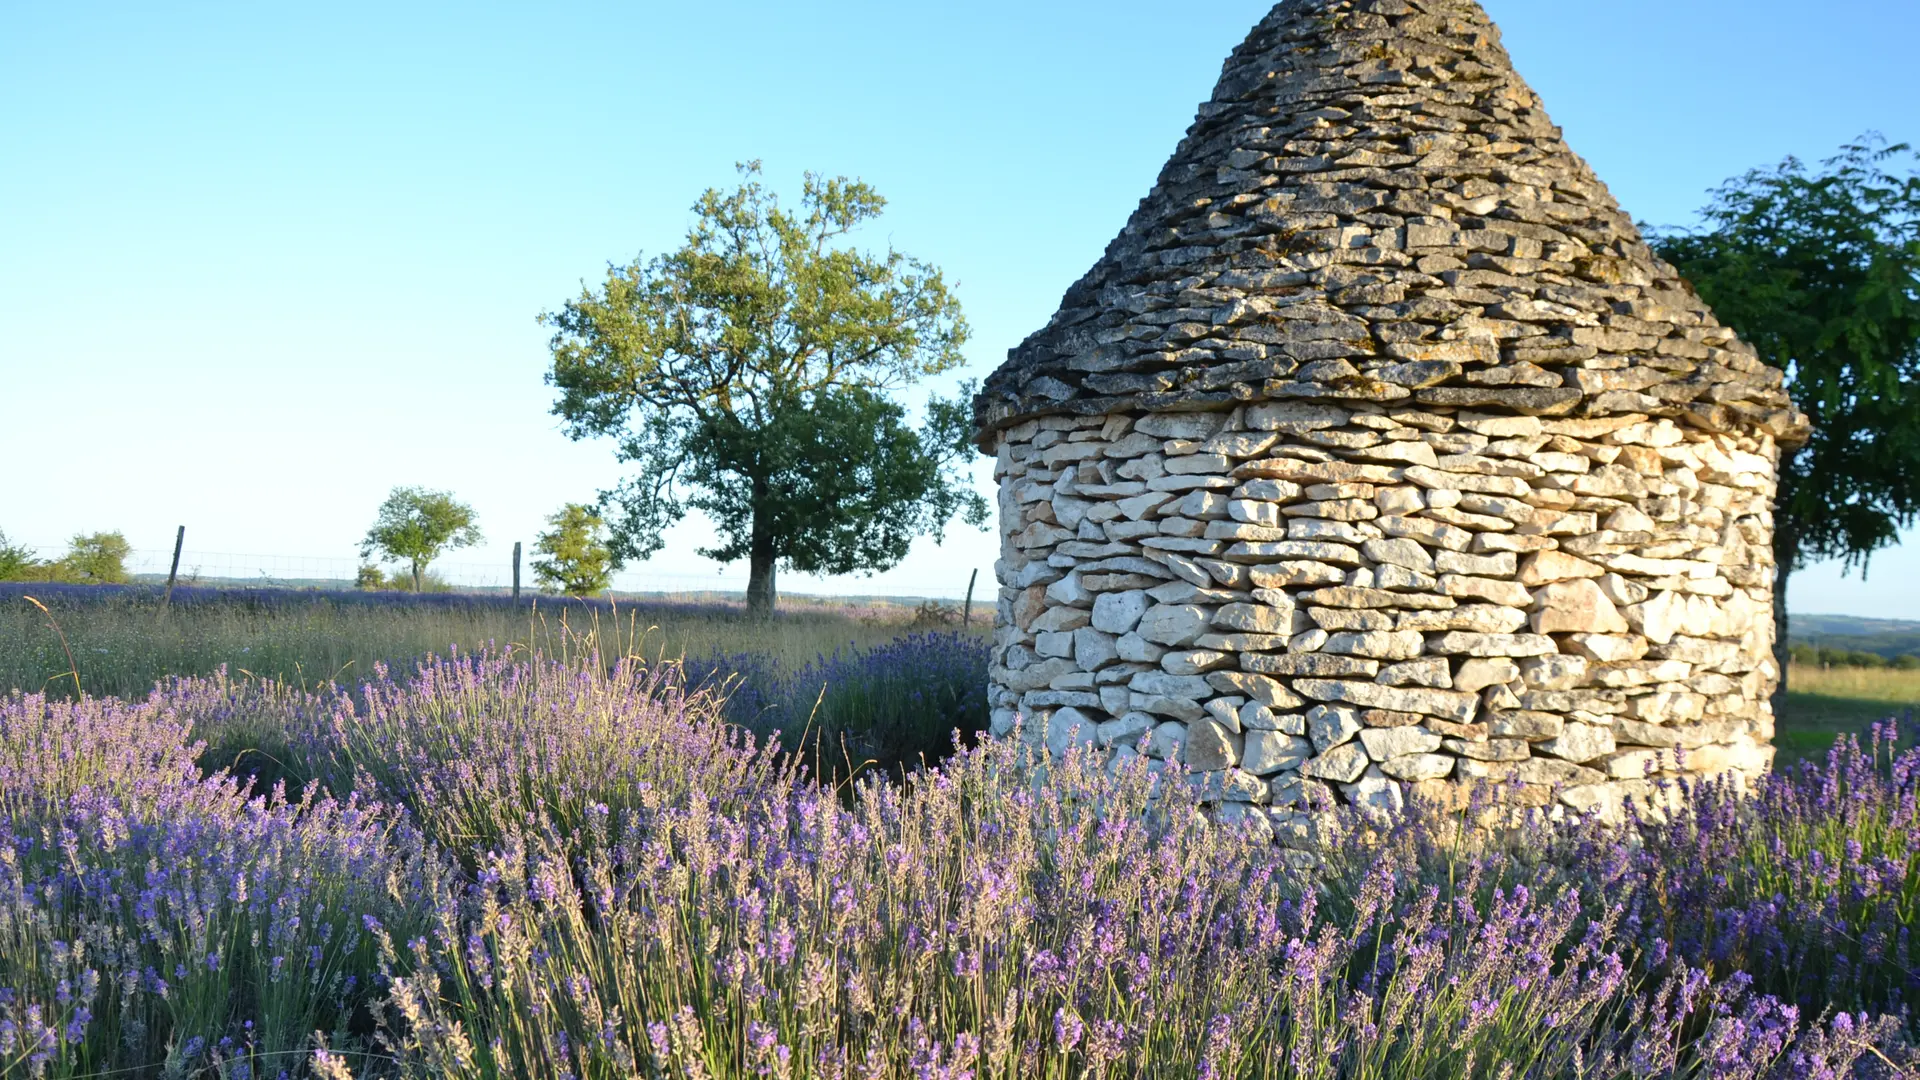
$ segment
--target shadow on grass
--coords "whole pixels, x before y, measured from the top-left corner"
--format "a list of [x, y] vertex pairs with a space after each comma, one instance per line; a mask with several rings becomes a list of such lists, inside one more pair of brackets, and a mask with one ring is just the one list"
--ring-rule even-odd
[[1823, 759], [1838, 735], [1864, 732], [1874, 723], [1891, 717], [1900, 721], [1901, 748], [1915, 746], [1915, 712], [1920, 702], [1900, 703], [1879, 699], [1846, 697], [1832, 694], [1788, 692], [1785, 710], [1778, 720], [1774, 742], [1778, 752], [1775, 763], [1776, 771], [1805, 760]]

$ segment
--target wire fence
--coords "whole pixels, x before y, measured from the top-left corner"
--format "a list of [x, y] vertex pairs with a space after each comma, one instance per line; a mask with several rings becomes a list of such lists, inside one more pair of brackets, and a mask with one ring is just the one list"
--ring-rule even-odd
[[[345, 557], [206, 551], [187, 543], [181, 552], [178, 581], [189, 585], [353, 589], [363, 560]], [[970, 567], [958, 569], [955, 580], [940, 582], [895, 579], [884, 574], [871, 578], [816, 578], [782, 573], [777, 582], [783, 594], [961, 601], [966, 597]], [[644, 564], [615, 573], [613, 588], [617, 593], [670, 594], [745, 593], [747, 571], [743, 564], [704, 574], [655, 570]], [[514, 583], [511, 559], [494, 562], [437, 560], [427, 569], [434, 578], [457, 591], [509, 591]], [[135, 581], [165, 581], [172, 563], [173, 548], [132, 548], [124, 566]], [[66, 545], [24, 544], [41, 563], [51, 563], [67, 553]], [[529, 560], [522, 563], [522, 588], [535, 589]], [[977, 584], [973, 595], [976, 603], [992, 594]], [[992, 570], [983, 568], [978, 580], [991, 583]], [[391, 574], [399, 568], [389, 564], [383, 568]]]

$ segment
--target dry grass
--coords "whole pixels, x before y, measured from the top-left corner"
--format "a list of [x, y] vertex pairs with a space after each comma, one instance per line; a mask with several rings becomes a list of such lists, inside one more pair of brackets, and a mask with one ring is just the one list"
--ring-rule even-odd
[[1779, 719], [1775, 742], [1779, 749], [1778, 766], [1825, 754], [1837, 734], [1865, 732], [1874, 722], [1898, 715], [1903, 721], [1903, 741], [1911, 746], [1913, 739], [1912, 711], [1920, 705], [1920, 671], [1843, 667], [1822, 667], [1794, 664], [1789, 667], [1787, 705]]
[[[322, 601], [259, 608], [241, 604], [211, 604], [162, 612], [150, 599], [109, 599], [53, 609], [87, 693], [141, 698], [166, 676], [207, 674], [219, 667], [310, 685], [331, 680], [352, 683], [371, 677], [375, 663], [403, 664], [429, 654], [539, 648], [558, 656], [590, 639], [606, 651], [670, 658], [749, 653], [794, 667], [843, 647], [869, 648], [892, 640], [912, 626], [916, 611], [903, 605], [831, 604], [799, 597], [770, 621], [748, 617], [743, 608], [711, 603], [647, 603], [599, 616], [556, 608], [514, 609], [501, 604], [458, 607], [336, 605]], [[71, 691], [68, 653], [44, 614], [23, 601], [0, 604], [0, 691]], [[979, 630], [990, 615], [972, 623]]]

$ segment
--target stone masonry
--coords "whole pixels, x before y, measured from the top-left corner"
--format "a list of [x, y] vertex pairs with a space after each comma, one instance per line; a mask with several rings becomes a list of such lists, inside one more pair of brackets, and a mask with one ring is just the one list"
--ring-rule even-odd
[[1494, 26], [1473, 0], [1285, 0], [1229, 58], [1215, 92], [1129, 223], [1044, 328], [1012, 351], [975, 400], [979, 446], [996, 457], [1002, 549], [991, 685], [994, 731], [1042, 741], [1057, 754], [1079, 744], [1183, 764], [1225, 816], [1269, 823], [1286, 840], [1324, 800], [1389, 811], [1416, 794], [1448, 802], [1479, 780], [1510, 804], [1608, 814], [1657, 796], [1660, 777], [1760, 774], [1772, 761], [1772, 500], [1779, 450], [1805, 439], [1806, 425], [1768, 369], [1651, 250], [1512, 68]]

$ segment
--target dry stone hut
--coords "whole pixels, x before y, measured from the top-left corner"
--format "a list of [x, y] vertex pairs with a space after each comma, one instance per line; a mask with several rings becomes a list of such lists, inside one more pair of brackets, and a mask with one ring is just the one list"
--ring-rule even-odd
[[1003, 545], [991, 687], [994, 730], [1044, 741], [1057, 753], [1082, 743], [1184, 762], [1230, 815], [1297, 829], [1314, 794], [1384, 810], [1417, 793], [1447, 799], [1483, 779], [1520, 805], [1610, 813], [1674, 774], [1760, 773], [1770, 765], [1773, 577], [1770, 507], [1779, 449], [1806, 436], [1780, 381], [1650, 249], [1512, 67], [1494, 26], [1473, 0], [1285, 0], [1231, 54], [1215, 92], [1129, 222], [1044, 328], [1013, 350], [975, 401], [979, 446], [996, 457]]

